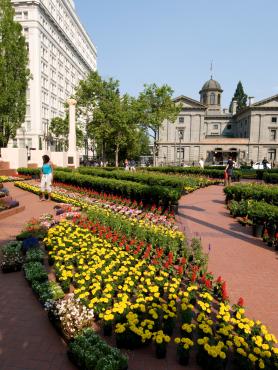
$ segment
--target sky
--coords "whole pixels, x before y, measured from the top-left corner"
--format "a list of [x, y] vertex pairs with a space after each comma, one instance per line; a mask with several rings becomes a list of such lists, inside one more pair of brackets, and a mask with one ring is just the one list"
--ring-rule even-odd
[[228, 107], [235, 90], [238, 80], [242, 81], [244, 89], [248, 96], [254, 96], [256, 101], [278, 93], [278, 0], [109, 0], [75, 0], [76, 9], [80, 19], [97, 49], [98, 55], [97, 60], [99, 72], [103, 78], [112, 77], [120, 81], [121, 92], [135, 96], [144, 89], [143, 85], [154, 83], [158, 85], [167, 84], [173, 88], [175, 97], [183, 95], [199, 100], [199, 91], [211, 74], [210, 67], [213, 60], [213, 78], [219, 81], [223, 90], [222, 99], [222, 107]]

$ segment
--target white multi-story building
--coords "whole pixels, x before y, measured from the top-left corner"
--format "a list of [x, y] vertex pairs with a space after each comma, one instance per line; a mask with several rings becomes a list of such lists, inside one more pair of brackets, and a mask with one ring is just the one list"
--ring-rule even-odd
[[79, 81], [85, 78], [89, 72], [96, 69], [96, 63], [97, 53], [94, 45], [81, 23], [76, 13], [73, 0], [11, 0], [15, 10], [15, 19], [22, 24], [29, 51], [29, 67], [32, 75], [27, 93], [27, 105], [25, 122], [18, 131], [15, 139], [11, 144], [15, 147], [25, 147], [41, 149], [48, 134], [48, 128], [52, 118], [57, 116], [64, 117], [65, 112], [64, 107], [65, 102], [74, 92]]

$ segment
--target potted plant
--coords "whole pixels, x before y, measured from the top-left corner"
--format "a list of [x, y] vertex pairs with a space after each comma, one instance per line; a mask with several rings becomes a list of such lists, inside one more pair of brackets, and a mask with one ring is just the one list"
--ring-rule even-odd
[[190, 339], [186, 337], [182, 338], [175, 338], [175, 343], [178, 344], [177, 349], [177, 355], [179, 364], [183, 366], [187, 366], [189, 363], [190, 355], [190, 351], [192, 348], [194, 344], [194, 342]]
[[155, 345], [155, 352], [156, 358], [161, 359], [165, 358], [167, 353], [167, 345], [170, 341], [170, 338], [167, 334], [166, 336], [162, 330], [160, 330], [158, 331], [153, 333], [152, 339]]

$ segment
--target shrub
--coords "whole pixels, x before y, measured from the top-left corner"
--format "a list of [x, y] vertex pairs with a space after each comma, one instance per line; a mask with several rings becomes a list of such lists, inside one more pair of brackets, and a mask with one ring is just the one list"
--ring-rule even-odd
[[223, 188], [226, 195], [227, 200], [234, 200], [239, 201], [244, 200], [251, 199], [259, 201], [263, 201], [270, 204], [278, 205], [278, 187], [276, 186], [261, 184], [238, 184], [230, 186]]
[[69, 350], [70, 356], [73, 360], [81, 369], [98, 370], [126, 370], [128, 367], [128, 360], [126, 356], [122, 355], [118, 349], [110, 347], [107, 343], [102, 340], [92, 329], [85, 329], [81, 334], [74, 338], [74, 339], [69, 345]]
[[263, 179], [266, 183], [277, 184], [278, 184], [278, 173], [265, 172], [263, 175]]
[[32, 248], [28, 250], [26, 254], [26, 262], [35, 262], [35, 261], [39, 262], [43, 262], [44, 255], [43, 251], [39, 248]]
[[111, 179], [79, 174], [80, 173], [68, 173], [60, 171], [54, 173], [54, 179], [61, 182], [82, 187], [119, 195], [140, 201], [141, 199], [146, 205], [151, 203], [167, 205], [172, 204], [177, 204], [178, 201], [181, 195], [181, 189], [175, 189], [164, 186], [160, 186], [158, 185], [154, 186], [123, 180]]
[[23, 259], [21, 251], [21, 242], [20, 242], [13, 241], [8, 243], [2, 247], [2, 252], [3, 256], [1, 264], [1, 268], [3, 272], [13, 272], [21, 270]]
[[24, 270], [26, 279], [30, 282], [32, 283], [35, 281], [37, 281], [42, 282], [47, 280], [48, 279], [48, 275], [46, 270], [44, 266], [41, 263], [37, 262], [29, 262], [24, 265]]
[[185, 175], [186, 174], [194, 174], [211, 177], [212, 178], [218, 178], [223, 179], [224, 175], [222, 169], [203, 169], [199, 167], [179, 167], [169, 166], [167, 167], [147, 167], [146, 170], [152, 172], [152, 171], [164, 173], [181, 174]]
[[64, 297], [64, 293], [60, 286], [57, 282], [51, 281], [44, 282], [42, 283], [38, 281], [34, 281], [32, 284], [32, 288], [37, 295], [38, 295], [40, 300], [45, 303], [46, 301], [51, 300], [55, 300], [53, 301], [60, 299]]

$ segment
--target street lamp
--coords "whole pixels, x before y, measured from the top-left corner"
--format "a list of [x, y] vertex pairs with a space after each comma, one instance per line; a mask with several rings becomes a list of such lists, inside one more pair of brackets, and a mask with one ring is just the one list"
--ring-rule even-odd
[[183, 140], [184, 136], [184, 131], [183, 129], [179, 129], [178, 131], [179, 145], [179, 166], [181, 166], [181, 141]]

